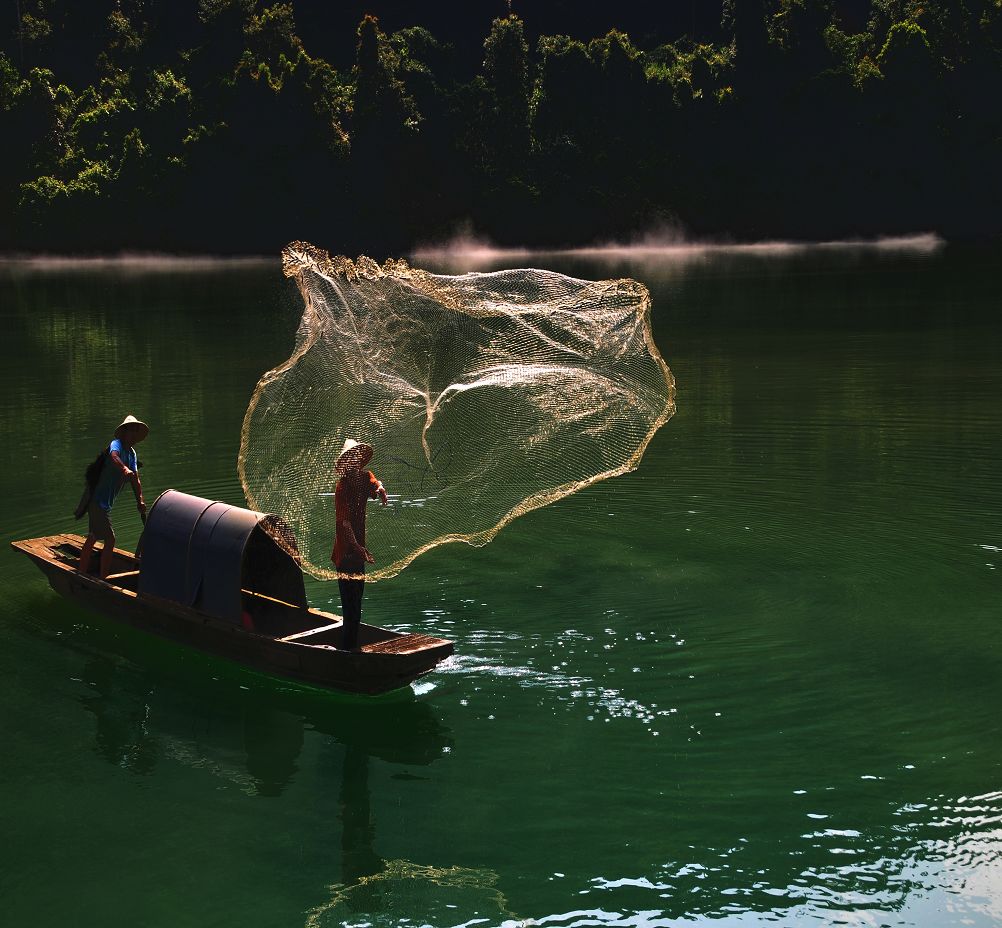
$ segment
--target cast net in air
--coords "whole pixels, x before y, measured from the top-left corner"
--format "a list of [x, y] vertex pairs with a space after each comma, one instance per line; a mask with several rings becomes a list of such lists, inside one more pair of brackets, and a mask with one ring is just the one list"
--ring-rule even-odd
[[388, 489], [390, 506], [369, 505], [366, 542], [377, 562], [367, 573], [371, 581], [394, 576], [425, 551], [447, 542], [488, 543], [509, 521], [603, 479], [635, 469], [653, 435], [674, 412], [674, 381], [652, 338], [648, 289], [633, 280], [586, 281], [543, 270], [526, 269], [444, 276], [409, 267], [405, 262], [339, 258], [299, 241], [283, 251], [283, 272], [296, 281], [305, 303], [292, 357], [260, 379], [244, 417], [239, 462], [241, 480], [250, 508], [282, 515], [297, 537], [304, 570], [323, 579], [337, 576], [330, 558], [334, 532], [334, 463], [347, 437], [371, 444], [376, 450], [369, 467]]

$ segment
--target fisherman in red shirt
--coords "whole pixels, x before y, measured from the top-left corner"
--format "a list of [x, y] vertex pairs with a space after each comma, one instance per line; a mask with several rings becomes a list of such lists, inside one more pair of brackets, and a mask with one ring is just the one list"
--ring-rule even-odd
[[342, 605], [343, 627], [341, 648], [347, 650], [357, 649], [366, 563], [376, 563], [365, 545], [366, 502], [378, 497], [383, 505], [387, 505], [387, 494], [382, 484], [371, 471], [362, 470], [374, 454], [372, 446], [347, 438], [335, 464], [335, 472], [338, 478], [335, 489], [335, 513], [336, 523], [335, 542], [331, 558], [338, 572], [338, 583]]

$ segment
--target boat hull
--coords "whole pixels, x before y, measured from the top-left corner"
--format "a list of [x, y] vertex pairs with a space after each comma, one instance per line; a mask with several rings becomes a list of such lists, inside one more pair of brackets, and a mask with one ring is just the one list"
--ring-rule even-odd
[[[116, 568], [139, 567], [132, 553], [116, 548], [115, 567], [108, 582], [80, 572], [68, 557], [56, 555], [60, 548], [80, 548], [81, 536], [63, 535], [12, 543], [12, 547], [25, 553], [44, 573], [53, 591], [93, 612], [176, 643], [216, 655], [269, 674], [333, 690], [374, 695], [398, 689], [429, 673], [453, 651], [452, 641], [421, 635], [407, 635], [363, 623], [360, 630], [360, 650], [351, 652], [340, 650], [332, 642], [340, 639], [340, 619], [335, 615], [313, 609], [301, 609], [272, 601], [271, 605], [288, 609], [286, 636], [266, 634], [208, 615], [175, 602], [135, 592], [115, 582]], [[303, 640], [282, 640], [297, 635]]]

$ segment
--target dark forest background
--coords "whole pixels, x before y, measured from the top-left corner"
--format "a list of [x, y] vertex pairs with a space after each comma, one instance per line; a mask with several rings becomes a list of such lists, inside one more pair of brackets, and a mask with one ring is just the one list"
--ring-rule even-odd
[[826, 238], [933, 231], [954, 239], [996, 237], [1002, 201], [1002, 0], [695, 0], [603, 3], [566, 0], [449, 3], [214, 0], [5, 0], [0, 37], [0, 250], [99, 251], [123, 249], [269, 253], [300, 237], [349, 252], [394, 253], [468, 229], [501, 244], [555, 246], [630, 239], [668, 224], [695, 236]]

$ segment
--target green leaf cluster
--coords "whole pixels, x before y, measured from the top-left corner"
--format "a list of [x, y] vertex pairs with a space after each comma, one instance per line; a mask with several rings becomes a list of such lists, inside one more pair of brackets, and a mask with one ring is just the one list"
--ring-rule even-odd
[[467, 224], [501, 241], [554, 245], [620, 237], [671, 218], [697, 232], [820, 237], [927, 229], [980, 236], [996, 234], [1002, 188], [999, 171], [1002, 119], [993, 103], [1002, 92], [1002, 10], [997, 0], [875, 0], [844, 4], [828, 0], [750, 0], [722, 4], [720, 28], [641, 41], [617, 28], [583, 39], [569, 20], [566, 34], [539, 34], [515, 13], [495, 19], [486, 32], [447, 42], [420, 21], [388, 33], [372, 14], [357, 24], [354, 58], [334, 61], [325, 50], [323, 33], [303, 26], [331, 13], [319, 0], [203, 0], [187, 5], [170, 0], [21, 0], [18, 28], [0, 37], [0, 194], [0, 248], [161, 248], [272, 251], [290, 238], [348, 239], [346, 250], [399, 250]]

